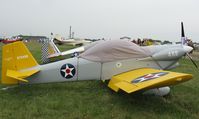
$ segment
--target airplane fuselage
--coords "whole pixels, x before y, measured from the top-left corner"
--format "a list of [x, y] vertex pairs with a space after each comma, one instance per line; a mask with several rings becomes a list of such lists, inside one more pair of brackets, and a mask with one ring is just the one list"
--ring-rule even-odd
[[[179, 45], [180, 46], [171, 46], [164, 45], [160, 46], [155, 46], [151, 47], [149, 46], [145, 47], [148, 48], [151, 52], [151, 56], [149, 57], [137, 59], [135, 58], [116, 61], [108, 62], [100, 63], [102, 62], [95, 62], [84, 59], [79, 57], [71, 58], [52, 63], [47, 64], [43, 65], [39, 65], [30, 69], [32, 70], [33, 69], [37, 69], [41, 71], [27, 79], [30, 81], [28, 82], [33, 83], [40, 83], [61, 82], [69, 81], [86, 80], [109, 80], [113, 76], [121, 73], [140, 68], [146, 68], [146, 67], [158, 69], [171, 69], [176, 67], [177, 66], [177, 62], [185, 53], [184, 49]], [[24, 69], [27, 70], [31, 70], [29, 69]]]

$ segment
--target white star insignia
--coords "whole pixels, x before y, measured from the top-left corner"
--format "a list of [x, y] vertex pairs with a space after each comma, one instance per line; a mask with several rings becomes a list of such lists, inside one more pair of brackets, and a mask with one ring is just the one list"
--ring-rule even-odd
[[148, 74], [138, 78], [134, 80], [132, 80], [132, 83], [137, 83], [146, 81], [158, 78], [167, 74], [169, 73], [166, 72], [158, 72], [156, 73]]
[[139, 79], [141, 80], [138, 82], [142, 82], [149, 79], [159, 78], [160, 77], [159, 74], [147, 74], [147, 75]]
[[67, 64], [66, 63], [66, 68], [61, 70], [61, 72], [64, 72], [65, 73], [64, 77], [67, 77], [68, 75], [73, 76], [72, 71], [75, 69], [73, 68], [69, 68]]

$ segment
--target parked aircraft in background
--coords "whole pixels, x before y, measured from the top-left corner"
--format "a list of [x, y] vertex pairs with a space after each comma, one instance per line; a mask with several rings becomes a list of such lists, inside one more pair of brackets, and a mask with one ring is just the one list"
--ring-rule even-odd
[[24, 40], [20, 37], [14, 37], [10, 38], [7, 38], [0, 41], [5, 44], [12, 43], [17, 41], [21, 41]]
[[[75, 57], [79, 55], [81, 53], [93, 46], [97, 44], [99, 41], [96, 41], [86, 45], [82, 46], [76, 48], [61, 52], [58, 47], [57, 47], [53, 41], [53, 39], [49, 39], [51, 40], [47, 41], [48, 45], [44, 45], [48, 48], [43, 48], [41, 49], [45, 51], [41, 51], [45, 54], [41, 54], [44, 55], [41, 57], [49, 59], [61, 56], [70, 55], [71, 57]], [[45, 57], [46, 56], [48, 57]]]
[[3, 38], [0, 38], [0, 42], [2, 42]]
[[62, 38], [60, 35], [56, 34], [54, 38], [53, 39], [54, 43], [57, 44], [62, 45], [63, 44], [67, 44], [75, 46], [80, 46], [85, 45], [90, 43], [92, 42], [84, 39], [73, 38], [67, 39]]
[[[75, 46], [80, 46], [88, 44], [92, 42], [92, 41], [80, 38], [75, 38], [74, 36], [74, 32], [72, 32], [72, 28], [70, 25], [69, 32], [69, 37], [66, 39], [65, 39], [62, 37], [60, 36], [62, 35], [56, 34], [53, 39], [55, 44], [60, 44], [58, 45], [67, 44]], [[53, 33], [50, 34], [53, 35]]]
[[53, 40], [52, 38], [49, 42], [48, 40], [48, 48], [44, 48], [44, 49], [48, 49], [48, 51], [46, 51], [48, 55], [47, 59], [48, 58], [54, 58], [55, 57], [69, 55], [74, 54], [74, 56], [77, 52], [78, 54], [84, 51], [86, 46], [82, 46], [72, 49], [62, 52], [60, 52], [60, 51], [53, 41]]

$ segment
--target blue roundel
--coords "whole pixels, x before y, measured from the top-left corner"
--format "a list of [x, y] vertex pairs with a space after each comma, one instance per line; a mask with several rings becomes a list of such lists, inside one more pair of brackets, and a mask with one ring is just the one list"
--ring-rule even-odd
[[68, 79], [73, 78], [71, 77], [75, 77], [74, 76], [76, 72], [76, 71], [75, 67], [71, 64], [68, 63], [63, 65], [62, 66], [60, 70], [61, 75], [65, 78]]

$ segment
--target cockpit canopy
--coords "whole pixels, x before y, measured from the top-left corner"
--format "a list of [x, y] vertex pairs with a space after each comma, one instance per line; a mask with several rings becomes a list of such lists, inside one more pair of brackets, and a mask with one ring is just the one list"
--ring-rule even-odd
[[134, 58], [144, 58], [149, 56], [150, 52], [151, 51], [147, 51], [146, 49], [139, 46], [127, 40], [110, 40], [106, 41], [99, 41], [90, 46], [89, 47], [86, 51], [81, 54], [80, 53], [80, 57], [88, 60], [100, 62], [109, 62], [114, 61], [127, 59]]

